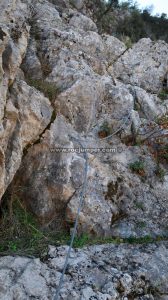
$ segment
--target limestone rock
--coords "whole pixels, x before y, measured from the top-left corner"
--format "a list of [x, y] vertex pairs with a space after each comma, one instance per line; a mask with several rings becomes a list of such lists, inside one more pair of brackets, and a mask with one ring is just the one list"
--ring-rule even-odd
[[152, 93], [158, 93], [159, 90], [163, 88], [163, 84], [164, 80], [167, 76], [168, 58], [167, 60], [168, 49], [168, 45], [163, 41], [152, 42], [149, 38], [144, 38], [138, 42], [122, 56], [119, 59], [112, 68], [115, 76], [120, 79], [126, 83], [130, 83], [130, 84], [138, 86]]
[[125, 44], [116, 38], [112, 36], [106, 35], [105, 36], [104, 34], [103, 39], [105, 43], [105, 50], [107, 57], [107, 58], [109, 65], [114, 63], [126, 50], [126, 48]]
[[37, 55], [36, 43], [34, 39], [30, 39], [28, 47], [25, 58], [24, 59], [22, 63], [22, 69], [26, 74], [26, 76], [32, 79], [40, 79], [44, 76], [43, 75], [41, 67], [41, 64], [39, 59]]
[[54, 217], [59, 216], [60, 218], [60, 214], [65, 208], [67, 203], [74, 193], [76, 188], [82, 184], [82, 177], [78, 178], [78, 174], [83, 171], [82, 168], [84, 163], [82, 158], [70, 150], [73, 148], [73, 143], [69, 137], [71, 126], [68, 133], [68, 126], [62, 116], [56, 118], [55, 122], [51, 125], [50, 130], [47, 130], [39, 143], [30, 148], [23, 162], [24, 167], [26, 171], [24, 175], [20, 176], [18, 174], [18, 181], [15, 185], [24, 186], [23, 190], [20, 191], [20, 195], [21, 199], [25, 199], [25, 203], [37, 216], [44, 224], [51, 222]]
[[101, 101], [101, 98], [103, 98], [104, 87], [102, 83], [98, 80], [90, 77], [86, 77], [82, 80], [77, 80], [75, 84], [57, 97], [56, 104], [55, 102], [56, 108], [59, 104], [61, 114], [63, 114], [69, 121], [78, 132], [86, 132], [90, 130], [94, 123], [96, 118], [97, 111]]
[[49, 123], [51, 118], [52, 113], [52, 109], [48, 99], [46, 98], [40, 93], [34, 89], [29, 87], [25, 82], [20, 80], [13, 85], [10, 96], [8, 97], [6, 107], [3, 124], [1, 132], [1, 144], [3, 156], [2, 165], [2, 179], [4, 176], [3, 184], [5, 189], [9, 185], [20, 165], [22, 157], [24, 147], [32, 143], [38, 139], [39, 135], [46, 127]]
[[[58, 216], [70, 227], [74, 223], [82, 185], [85, 160], [83, 154], [75, 151], [80, 146], [69, 137], [73, 135], [88, 149], [88, 186], [83, 209], [80, 215], [78, 233], [85, 232], [96, 235], [128, 237], [133, 236], [139, 237], [147, 235], [167, 235], [166, 221], [167, 215], [167, 173], [166, 159], [161, 165], [165, 179], [157, 178], [156, 145], [154, 140], [145, 143], [151, 128], [162, 130], [161, 144], [166, 146], [167, 129], [165, 124], [158, 125], [158, 117], [166, 118], [168, 109], [167, 100], [161, 101], [158, 94], [167, 79], [167, 58], [168, 46], [164, 41], [153, 42], [149, 39], [142, 39], [128, 50], [123, 43], [114, 37], [98, 33], [95, 23], [85, 13], [84, 1], [64, 1], [54, 0], [48, 1], [14, 0], [6, 1], [2, 0], [0, 6], [1, 23], [0, 28], [0, 139], [1, 143], [0, 154], [0, 198], [15, 176], [12, 186], [14, 194], [18, 183], [21, 188], [18, 195], [45, 225], [55, 221], [55, 228], [58, 228]], [[38, 81], [40, 88], [46, 94], [54, 96], [52, 103], [41, 93], [27, 84], [31, 78], [31, 83]], [[132, 171], [130, 165], [138, 162], [144, 165], [142, 174]], [[59, 152], [55, 149], [69, 147], [68, 153]], [[46, 91], [43, 82], [51, 84], [50, 89]], [[104, 140], [109, 134], [113, 134], [110, 139]], [[125, 284], [126, 277], [121, 284]]]
[[85, 31], [97, 31], [97, 27], [95, 23], [89, 18], [83, 15], [78, 13], [79, 14], [75, 14], [70, 20], [69, 24], [73, 27], [84, 30]]
[[[73, 249], [68, 266], [68, 271], [64, 278], [64, 283], [60, 292], [60, 298], [64, 300], [89, 300], [91, 297], [100, 300], [120, 300], [132, 298], [137, 300], [148, 299], [152, 300], [154, 299], [161, 300], [166, 299], [168, 290], [167, 288], [168, 272], [168, 247], [167, 242], [150, 245], [132, 245], [124, 244], [116, 245], [110, 244], [88, 247], [81, 249]], [[8, 256], [0, 258], [0, 295], [1, 299], [10, 300], [17, 296], [18, 299], [29, 299], [33, 298], [43, 300], [53, 299], [57, 290], [62, 268], [60, 262], [64, 263], [68, 247], [60, 247], [56, 248], [51, 245], [48, 252], [48, 258], [43, 263], [39, 259], [20, 257], [16, 257]]]
[[84, 0], [72, 0], [70, 1], [74, 6], [75, 8], [79, 10], [83, 8], [84, 4]]

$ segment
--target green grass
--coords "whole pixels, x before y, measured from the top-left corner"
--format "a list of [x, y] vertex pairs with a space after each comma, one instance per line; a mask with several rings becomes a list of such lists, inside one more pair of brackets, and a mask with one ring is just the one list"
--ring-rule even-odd
[[166, 174], [165, 170], [158, 165], [155, 171], [156, 176], [160, 179], [161, 182], [165, 181], [164, 180], [164, 178]]
[[141, 221], [137, 223], [137, 225], [140, 229], [144, 229], [146, 227], [146, 223], [143, 221]]
[[[26, 255], [31, 255], [37, 257], [45, 258], [47, 254], [48, 246], [51, 245], [57, 246], [64, 245], [69, 245], [70, 240], [70, 236], [66, 229], [59, 232], [55, 230], [47, 229], [42, 229], [32, 214], [26, 210], [21, 202], [17, 198], [13, 204], [12, 211], [14, 212], [10, 216], [7, 208], [3, 208], [2, 215], [0, 221], [0, 255], [12, 255], [14, 254], [28, 256]], [[98, 244], [105, 244], [109, 243], [118, 244], [124, 243], [135, 244], [139, 244], [152, 243], [158, 241], [165, 240], [165, 237], [159, 237], [155, 239], [149, 236], [142, 237], [140, 238], [130, 237], [126, 239], [122, 239], [117, 237], [104, 238], [92, 237], [86, 234], [81, 234], [83, 235], [75, 237], [73, 248], [81, 248], [87, 246]]]
[[[82, 235], [78, 240], [77, 244], [74, 244], [74, 247], [76, 247], [80, 248], [84, 246], [98, 245], [105, 244], [119, 244], [123, 243], [128, 244], [145, 244], [158, 242], [167, 240], [168, 238], [163, 236], [159, 236], [155, 238], [151, 237], [153, 236], [148, 235], [140, 237], [135, 237], [131, 236], [128, 238], [111, 237], [107, 238], [92, 238], [86, 235], [83, 236], [85, 236], [84, 240]], [[144, 222], [143, 221], [143, 225], [141, 221], [141, 225], [143, 228], [146, 227], [146, 223]], [[85, 242], [83, 243], [81, 242], [85, 240]]]
[[112, 132], [112, 129], [109, 124], [108, 121], [104, 121], [102, 125], [100, 126], [99, 130], [99, 134], [103, 133], [102, 134], [104, 133], [105, 136], [109, 136]]
[[144, 210], [144, 204], [141, 202], [136, 202], [135, 204], [136, 208], [143, 210]]
[[160, 92], [158, 95], [158, 96], [161, 100], [165, 100], [168, 99], [168, 88], [164, 89], [161, 91]]
[[135, 162], [130, 164], [129, 166], [132, 171], [140, 175], [144, 175], [145, 171], [145, 167], [143, 162], [141, 161], [135, 161]]
[[0, 221], [0, 254], [8, 254], [17, 253], [19, 254], [40, 256], [45, 253], [47, 249], [49, 244], [58, 245], [67, 243], [69, 239], [69, 234], [65, 231], [60, 233], [56, 233], [52, 230], [42, 230], [33, 215], [24, 208], [21, 202], [18, 199], [13, 202], [13, 211], [12, 216], [9, 215], [9, 211], [6, 209], [3, 210], [3, 215]]
[[59, 92], [59, 89], [56, 87], [55, 83], [44, 81], [46, 80], [40, 79], [35, 79], [27, 78], [27, 82], [29, 85], [34, 87], [41, 92], [52, 102], [54, 102]]

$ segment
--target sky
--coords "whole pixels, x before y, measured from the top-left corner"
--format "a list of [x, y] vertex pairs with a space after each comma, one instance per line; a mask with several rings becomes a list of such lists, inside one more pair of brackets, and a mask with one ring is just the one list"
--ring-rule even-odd
[[[156, 15], [158, 12], [159, 14], [166, 13], [168, 16], [168, 0], [137, 0], [136, 2], [138, 3], [140, 8], [144, 8], [148, 7], [152, 5], [154, 6], [154, 8], [152, 12], [152, 14]], [[122, 3], [122, 0], [121, 1]]]

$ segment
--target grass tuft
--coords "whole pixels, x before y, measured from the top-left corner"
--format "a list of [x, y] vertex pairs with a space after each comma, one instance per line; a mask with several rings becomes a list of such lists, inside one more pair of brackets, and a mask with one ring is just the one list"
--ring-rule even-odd
[[59, 92], [59, 90], [56, 86], [55, 83], [44, 81], [46, 80], [40, 79], [32, 79], [28, 78], [27, 81], [27, 82], [29, 85], [34, 87], [41, 92], [53, 103], [56, 99], [57, 96]]
[[164, 88], [166, 89], [161, 90], [159, 94], [158, 95], [159, 98], [164, 101], [164, 100], [168, 99], [168, 88]]
[[[43, 259], [47, 256], [48, 248], [49, 245], [57, 246], [64, 245], [69, 245], [70, 241], [70, 234], [66, 231], [56, 232], [56, 230], [46, 229], [42, 229], [32, 214], [26, 210], [22, 203], [17, 198], [13, 203], [12, 212], [12, 216], [9, 212], [7, 208], [2, 210], [2, 215], [0, 221], [0, 255], [17, 255], [32, 256], [39, 257]], [[100, 238], [102, 237], [92, 237], [86, 234], [82, 234], [81, 236], [77, 236], [74, 241], [73, 248], [81, 248], [85, 246], [97, 245], [106, 244], [119, 244], [123, 243], [134, 244], [140, 244], [153, 243], [158, 241], [167, 240], [167, 238], [161, 236], [154, 238], [150, 236], [146, 236], [138, 238], [134, 237], [131, 237], [123, 239], [118, 237]], [[144, 222], [140, 227], [145, 227], [146, 225]]]
[[133, 172], [137, 173], [139, 175], [144, 176], [145, 174], [145, 167], [143, 162], [141, 161], [135, 161], [135, 162], [130, 164], [129, 166], [132, 171]]
[[29, 255], [40, 256], [45, 253], [47, 249], [49, 244], [56, 245], [56, 246], [67, 243], [69, 236], [67, 232], [61, 232], [58, 234], [53, 231], [49, 230], [42, 230], [36, 220], [34, 216], [29, 212], [26, 209], [20, 201], [17, 198], [13, 203], [12, 211], [12, 215], [10, 215], [8, 209], [3, 209], [2, 214], [0, 221], [0, 255], [4, 254], [6, 255], [16, 253], [22, 255]]

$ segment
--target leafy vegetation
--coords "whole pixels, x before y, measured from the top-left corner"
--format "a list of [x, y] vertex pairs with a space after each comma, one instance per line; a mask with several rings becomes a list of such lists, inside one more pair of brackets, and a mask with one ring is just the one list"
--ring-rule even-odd
[[42, 92], [51, 102], [55, 102], [54, 101], [56, 98], [59, 92], [59, 90], [56, 86], [55, 83], [44, 81], [46, 80], [40, 79], [34, 79], [28, 78], [27, 81], [29, 85], [34, 87], [38, 90]]
[[[50, 229], [42, 229], [33, 215], [29, 212], [28, 212], [19, 199], [15, 199], [12, 206], [12, 215], [7, 207], [1, 208], [0, 231], [0, 255], [11, 255], [15, 254], [20, 255], [29, 255], [44, 258], [47, 254], [48, 245], [53, 245], [57, 246], [64, 245], [68, 245], [70, 241], [70, 236], [67, 230], [62, 230], [58, 232], [54, 230]], [[82, 234], [81, 236], [77, 236], [74, 241], [73, 248], [80, 248], [86, 246], [98, 244], [114, 243], [115, 244], [126, 243], [137, 244], [150, 243], [155, 242], [161, 240], [165, 240], [166, 238], [161, 236], [154, 239], [150, 236], [140, 237], [141, 238], [131, 237], [123, 239], [116, 237], [102, 238], [92, 237], [86, 234]], [[139, 226], [143, 228], [147, 225], [144, 223]]]
[[135, 204], [136, 208], [143, 210], [144, 210], [144, 206], [143, 202], [136, 202]]
[[165, 170], [161, 167], [160, 166], [158, 163], [156, 170], [155, 171], [156, 176], [161, 180], [159, 181], [163, 182], [164, 180], [164, 178], [166, 174]]
[[161, 128], [168, 129], [168, 114], [165, 114], [163, 115], [158, 118], [157, 119], [157, 123], [161, 126], [163, 127]]
[[161, 100], [165, 100], [168, 99], [168, 89], [166, 89], [168, 88], [164, 89], [161, 91], [160, 92], [158, 95], [158, 96]]
[[145, 170], [143, 169], [145, 169], [144, 164], [142, 161], [134, 161], [136, 162], [132, 163], [129, 165], [131, 170], [136, 173], [142, 176], [145, 174]]
[[[117, 237], [105, 238], [90, 238], [89, 236], [85, 235], [83, 235], [79, 240], [83, 240], [86, 239], [86, 242], [85, 243], [81, 243], [81, 245], [77, 244], [78, 247], [88, 246], [98, 244], [106, 244], [110, 243], [117, 244], [125, 243], [132, 244], [144, 244], [157, 242], [165, 240], [167, 240], [167, 237], [161, 236], [153, 237], [149, 235], [138, 237], [131, 236], [128, 238], [121, 238]], [[142, 225], [141, 223], [141, 228], [145, 228], [146, 227], [146, 223], [144, 221]], [[84, 239], [83, 236], [85, 237]], [[86, 238], [87, 237], [87, 240]]]
[[108, 122], [106, 121], [105, 120], [101, 126], [100, 126], [98, 134], [100, 138], [103, 138], [109, 136], [112, 132], [111, 128]]
[[160, 17], [159, 15], [154, 16], [151, 14], [152, 12], [151, 8], [140, 10], [136, 2], [129, 0], [120, 3], [116, 0], [105, 1], [97, 0], [90, 0], [87, 4], [88, 7], [92, 12], [98, 27], [99, 31], [102, 33], [107, 33], [111, 35], [114, 35], [122, 40], [124, 36], [125, 38], [129, 37], [129, 48], [133, 42], [137, 42], [141, 38], [145, 37], [149, 37], [153, 40], [163, 39], [168, 43], [168, 22], [167, 15], [163, 13]]
[[137, 223], [137, 225], [140, 229], [144, 229], [146, 227], [146, 223], [143, 221], [141, 221]]
[[168, 163], [168, 144], [164, 145], [160, 148], [160, 149], [158, 153], [158, 160], [162, 162]]
[[7, 207], [2, 207], [2, 215], [0, 221], [0, 254], [9, 254], [16, 253], [20, 255], [35, 255], [39, 256], [43, 255], [46, 251], [49, 244], [58, 245], [67, 243], [69, 239], [69, 234], [65, 231], [59, 233], [54, 231], [48, 230], [42, 230], [33, 215], [29, 212], [26, 209], [20, 201], [17, 199], [13, 202], [12, 211], [12, 215]]

